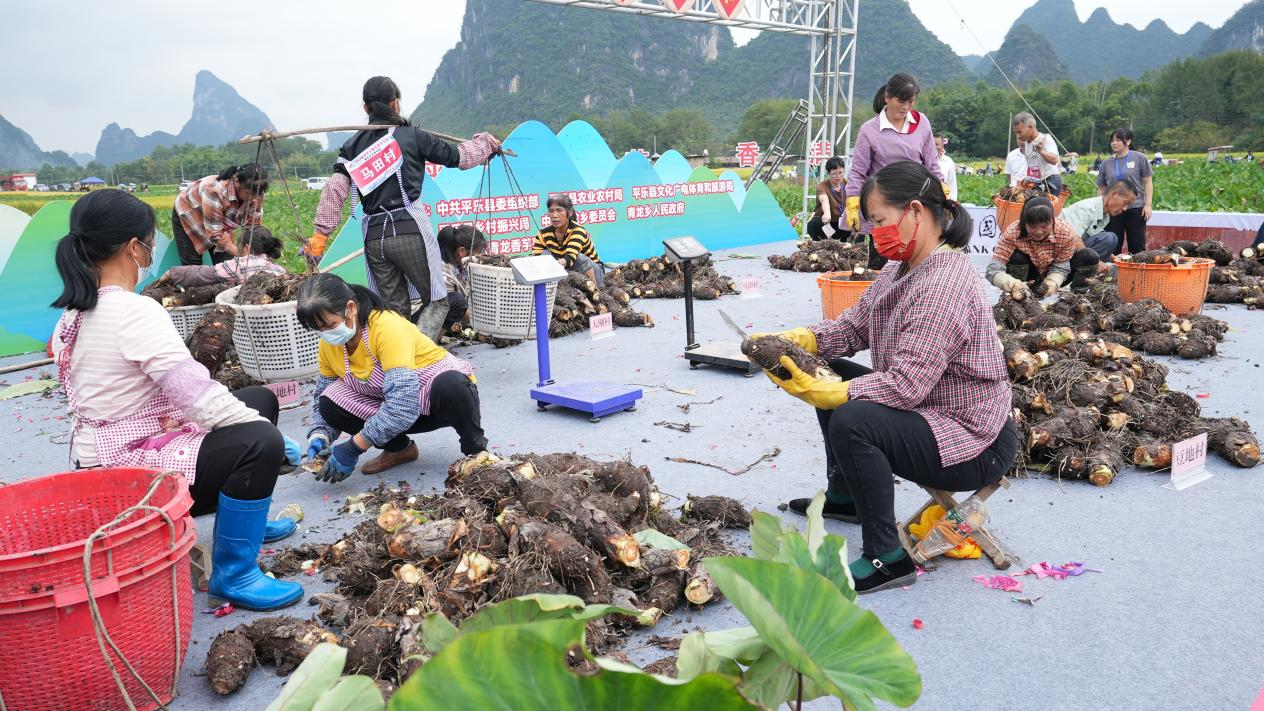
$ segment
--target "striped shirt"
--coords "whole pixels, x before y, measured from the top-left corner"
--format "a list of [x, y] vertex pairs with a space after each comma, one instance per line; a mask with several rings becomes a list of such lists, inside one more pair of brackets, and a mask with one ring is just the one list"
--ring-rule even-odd
[[944, 468], [975, 458], [994, 442], [1009, 417], [1011, 398], [1007, 369], [983, 285], [966, 254], [951, 249], [933, 253], [913, 271], [901, 277], [902, 262], [889, 263], [855, 306], [843, 312], [839, 318], [809, 327], [817, 339], [819, 355], [827, 360], [848, 357], [861, 350], [870, 349], [874, 372], [849, 381], [849, 397], [921, 414], [933, 432]]
[[286, 269], [263, 254], [233, 258], [214, 265], [194, 265], [173, 267], [167, 272], [173, 283], [186, 287], [203, 286], [225, 282], [240, 284], [256, 273], [265, 272], [276, 274], [286, 274]]
[[583, 226], [571, 222], [564, 239], [559, 240], [555, 232], [551, 227], [540, 230], [535, 239], [531, 254], [536, 255], [542, 254], [547, 251], [555, 257], [565, 260], [568, 267], [573, 266], [577, 256], [582, 254], [588, 257], [595, 263], [600, 263], [600, 259], [590, 236]]
[[258, 223], [262, 217], [262, 205], [256, 205], [254, 211], [248, 213], [248, 206], [239, 203], [233, 180], [218, 180], [216, 176], [206, 176], [179, 193], [175, 203], [175, 210], [182, 226], [199, 254], [216, 245], [222, 249], [231, 240], [233, 229], [248, 222]]
[[1007, 263], [1015, 251], [1020, 251], [1028, 255], [1037, 273], [1044, 274], [1055, 264], [1068, 262], [1081, 244], [1073, 228], [1060, 218], [1055, 218], [1053, 231], [1047, 238], [1038, 241], [1022, 237], [1020, 233], [1020, 221], [1015, 221], [1006, 228], [993, 252], [993, 260], [1002, 264]]

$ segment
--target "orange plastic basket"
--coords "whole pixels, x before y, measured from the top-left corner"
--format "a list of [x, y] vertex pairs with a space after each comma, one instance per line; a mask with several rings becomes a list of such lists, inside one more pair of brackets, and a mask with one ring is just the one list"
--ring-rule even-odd
[[1134, 302], [1148, 298], [1157, 300], [1175, 315], [1188, 315], [1198, 313], [1201, 309], [1206, 296], [1211, 268], [1215, 264], [1214, 260], [1201, 258], [1188, 258], [1178, 265], [1164, 264], [1137, 264], [1125, 261], [1116, 261], [1119, 295], [1126, 302]]
[[[998, 227], [1002, 230], [1006, 229], [1009, 225], [1019, 220], [1024, 202], [1015, 202], [994, 198], [993, 202], [996, 208], [996, 219]], [[1070, 194], [1070, 190], [1064, 189], [1059, 196], [1051, 197], [1056, 219]]]
[[842, 312], [856, 304], [865, 290], [875, 282], [871, 281], [854, 281], [838, 278], [848, 276], [849, 272], [827, 272], [818, 277], [817, 282], [821, 292], [823, 317], [828, 320], [836, 319]]

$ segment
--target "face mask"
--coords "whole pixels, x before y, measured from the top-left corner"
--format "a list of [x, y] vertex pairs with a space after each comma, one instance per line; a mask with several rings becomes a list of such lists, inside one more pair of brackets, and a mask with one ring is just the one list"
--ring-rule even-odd
[[345, 320], [332, 329], [321, 331], [321, 338], [332, 345], [337, 346], [343, 345], [349, 341], [354, 337], [356, 330], [346, 324]]
[[920, 228], [920, 224], [915, 229], [914, 236], [906, 245], [901, 242], [899, 228], [908, 211], [907, 207], [895, 225], [885, 225], [878, 227], [874, 227], [871, 234], [878, 253], [885, 258], [895, 261], [906, 261], [914, 254], [916, 247], [916, 233]]
[[[137, 267], [137, 284], [140, 284], [146, 281], [152, 275], [152, 257], [151, 260], [151, 264], [146, 266], [141, 266], [134, 256], [132, 258]], [[142, 241], [137, 242], [152, 252], [152, 249]]]

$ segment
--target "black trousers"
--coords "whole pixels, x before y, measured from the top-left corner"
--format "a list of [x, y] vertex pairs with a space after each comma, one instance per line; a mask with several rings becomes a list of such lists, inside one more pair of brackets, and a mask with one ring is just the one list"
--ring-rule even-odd
[[1146, 250], [1146, 223], [1143, 217], [1143, 207], [1128, 208], [1122, 213], [1111, 218], [1107, 225], [1106, 230], [1112, 232], [1121, 238], [1115, 249], [1115, 254], [1121, 254], [1126, 241], [1129, 254], [1137, 254]]
[[443, 328], [443, 333], [451, 333], [454, 325], [458, 324], [465, 325], [467, 322], [466, 315], [469, 308], [468, 297], [459, 291], [454, 290], [448, 292], [448, 311], [444, 321]]
[[[398, 452], [406, 448], [410, 441], [407, 435], [434, 431], [446, 427], [453, 427], [459, 435], [462, 454], [470, 455], [485, 450], [488, 442], [481, 427], [481, 414], [477, 387], [462, 373], [455, 371], [447, 371], [436, 377], [431, 386], [430, 395], [430, 414], [420, 416], [411, 427], [388, 442], [383, 448], [386, 452]], [[364, 421], [323, 395], [320, 400], [321, 415], [332, 428], [351, 434], [359, 433], [364, 425]]]
[[271, 496], [285, 456], [283, 438], [276, 426], [279, 410], [276, 395], [267, 387], [253, 386], [232, 392], [235, 396], [270, 422], [251, 422], [220, 428], [207, 434], [199, 451], [195, 479], [191, 491], [194, 501], [191, 513], [195, 516], [216, 511], [220, 492], [238, 500], [256, 500]]
[[[184, 266], [199, 265], [203, 264], [203, 255], [198, 253], [193, 244], [191, 239], [182, 226], [177, 212], [173, 207], [172, 216], [172, 236], [175, 243], [180, 260], [180, 264]], [[213, 265], [227, 260], [232, 257], [227, 253], [213, 249], [209, 250]]]
[[814, 239], [835, 239], [847, 241], [851, 238], [852, 234], [845, 226], [840, 226], [840, 221], [836, 215], [829, 223], [835, 230], [833, 237], [827, 237], [823, 231], [824, 221], [818, 216], [814, 216], [809, 221], [807, 225], [807, 234]]
[[[1013, 266], [1027, 266], [1029, 269], [1026, 281], [1033, 284], [1039, 282], [1046, 276], [1047, 272], [1037, 273], [1029, 255], [1022, 251], [1016, 249], [1006, 264]], [[1083, 267], [1094, 267], [1100, 263], [1100, 257], [1093, 249], [1085, 248], [1075, 252], [1072, 256], [1070, 262], [1072, 270]]]
[[415, 323], [421, 309], [414, 315], [408, 287], [410, 281], [416, 288], [423, 308], [430, 303], [430, 272], [425, 243], [421, 234], [410, 220], [413, 227], [410, 231], [391, 234], [391, 224], [375, 225], [369, 228], [369, 236], [365, 244], [365, 259], [379, 294], [391, 308]]
[[[947, 467], [942, 466], [938, 446], [928, 422], [919, 414], [866, 401], [850, 401], [832, 411], [816, 410], [825, 441], [829, 492], [852, 497], [862, 523], [863, 555], [876, 556], [900, 547], [894, 508], [894, 475], [921, 485], [948, 491], [972, 491], [1000, 480], [1015, 462], [1019, 444], [1018, 429], [1009, 419], [995, 441], [974, 459]], [[873, 371], [846, 359], [831, 361], [830, 366], [842, 377], [849, 380]]]

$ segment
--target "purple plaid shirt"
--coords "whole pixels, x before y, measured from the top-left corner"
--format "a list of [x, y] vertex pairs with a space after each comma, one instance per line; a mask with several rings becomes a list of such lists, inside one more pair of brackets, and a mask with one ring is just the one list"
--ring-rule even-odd
[[839, 318], [809, 327], [816, 336], [819, 355], [828, 360], [851, 356], [860, 350], [870, 349], [874, 373], [851, 380], [848, 397], [919, 413], [928, 423], [938, 444], [942, 466], [948, 467], [974, 458], [994, 442], [1011, 412], [1011, 394], [1006, 365], [982, 282], [966, 254], [955, 251], [934, 252], [910, 274], [898, 279], [901, 262], [889, 263], [855, 306], [845, 311]]

